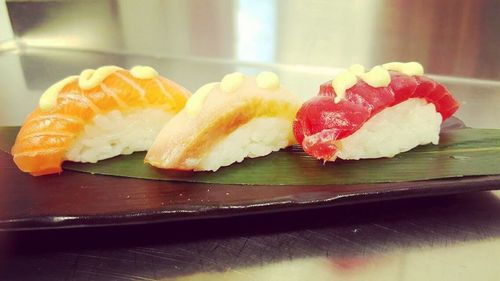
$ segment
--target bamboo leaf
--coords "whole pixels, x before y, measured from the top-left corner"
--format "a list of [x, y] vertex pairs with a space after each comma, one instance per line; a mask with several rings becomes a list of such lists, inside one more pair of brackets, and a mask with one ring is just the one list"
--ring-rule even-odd
[[[424, 180], [470, 176], [493, 175], [500, 174], [500, 130], [486, 129], [476, 129], [464, 128], [441, 133], [440, 145], [429, 145], [418, 147], [408, 152], [400, 154], [393, 158], [389, 158], [353, 161], [339, 161], [324, 164], [306, 155], [299, 147], [295, 147], [276, 152], [268, 156], [252, 159], [246, 159], [241, 163], [222, 168], [216, 172], [186, 172], [162, 170], [143, 164], [144, 152], [120, 156], [93, 164], [64, 162], [63, 169], [105, 175], [160, 180], [219, 184], [276, 185], [322, 185], [345, 184], [380, 183]], [[0, 149], [8, 152], [14, 141], [19, 127], [5, 127], [0, 129]]]

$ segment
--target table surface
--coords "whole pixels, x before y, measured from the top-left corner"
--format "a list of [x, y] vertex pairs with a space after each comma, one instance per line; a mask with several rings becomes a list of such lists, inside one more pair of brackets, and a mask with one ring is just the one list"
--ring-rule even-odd
[[[418, 4], [407, 7], [400, 1], [381, 1], [388, 5], [375, 5], [377, 9], [363, 9], [362, 15], [355, 4], [339, 4], [332, 1], [312, 1], [309, 8], [295, 0], [285, 7], [276, 0], [256, 10], [249, 9], [245, 1], [216, 1], [207, 11], [218, 14], [241, 12], [233, 23], [213, 21], [200, 13], [202, 1], [148, 1], [147, 10], [151, 14], [163, 9], [166, 16], [160, 20], [155, 16], [126, 25], [134, 7], [125, 7], [112, 0], [92, 5], [30, 2], [13, 2], [8, 5], [16, 41], [0, 43], [0, 126], [21, 124], [25, 116], [35, 107], [41, 92], [54, 82], [68, 75], [79, 73], [82, 69], [107, 64], [129, 67], [137, 64], [152, 65], [161, 73], [193, 90], [208, 81], [215, 81], [228, 72], [241, 71], [252, 74], [264, 69], [276, 71], [284, 84], [306, 98], [314, 95], [318, 85], [351, 63], [414, 58], [429, 65], [429, 72], [448, 87], [463, 105], [456, 116], [473, 128], [500, 128], [500, 67], [498, 62], [500, 35], [495, 31], [500, 19], [493, 11], [499, 7], [496, 1], [462, 1], [428, 1], [429, 8]], [[500, 191], [468, 193], [428, 198], [417, 198], [220, 219], [158, 223], [148, 225], [16, 232], [0, 232], [0, 280], [500, 280]], [[168, 26], [185, 18], [197, 24], [205, 24], [215, 38], [206, 36], [207, 29], [190, 26], [189, 38], [179, 37], [179, 42], [156, 42], [145, 35], [137, 34], [145, 47], [134, 45], [127, 32], [119, 33], [118, 28], [137, 31], [141, 24], [163, 23], [168, 36], [179, 35]], [[93, 11], [95, 5], [110, 9], [112, 17], [106, 17], [102, 9], [95, 15], [103, 26], [101, 31], [87, 22], [87, 27], [112, 37], [98, 38], [84, 30], [62, 30], [54, 23], [63, 20], [46, 11], [53, 9], [64, 10], [65, 21], [83, 11]], [[336, 49], [330, 43], [336, 40], [332, 34], [339, 34], [343, 40], [350, 37], [349, 31], [337, 28], [346, 9], [357, 14], [349, 24], [359, 24], [352, 36], [354, 42], [367, 45], [363, 50], [359, 44], [351, 49], [345, 44]], [[241, 23], [241, 18], [251, 21], [268, 20], [252, 40], [263, 43], [273, 39], [272, 50], [242, 39], [241, 34], [253, 34], [251, 26]], [[408, 9], [415, 15], [407, 26], [418, 39], [415, 47], [402, 47], [408, 39], [408, 30], [394, 27], [393, 22], [401, 24]], [[432, 30], [448, 12], [452, 14], [445, 31], [454, 35], [449, 38], [434, 34]], [[53, 15], [35, 20], [25, 16], [30, 5], [37, 5], [41, 15]], [[340, 17], [324, 27], [317, 20], [327, 16], [322, 10], [328, 10], [332, 18]], [[224, 36], [229, 27], [237, 27], [236, 38]], [[429, 47], [436, 38], [443, 39], [440, 48]], [[368, 32], [376, 34], [367, 40], [360, 35]], [[365, 23], [370, 20], [378, 22], [374, 29]], [[234, 41], [239, 42], [234, 49], [226, 49]], [[308, 44], [300, 44], [301, 35], [306, 37]], [[301, 15], [295, 25], [293, 15]], [[1, 178], [2, 184], [8, 184], [9, 179]], [[380, 42], [377, 36], [388, 39]]]

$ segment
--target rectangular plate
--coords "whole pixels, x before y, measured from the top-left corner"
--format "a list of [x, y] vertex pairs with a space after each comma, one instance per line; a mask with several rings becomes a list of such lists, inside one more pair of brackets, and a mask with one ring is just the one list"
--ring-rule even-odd
[[66, 171], [60, 175], [33, 177], [19, 171], [7, 153], [0, 152], [0, 216], [0, 230], [20, 230], [136, 224], [180, 220], [235, 216], [249, 214], [331, 206], [392, 199], [449, 194], [472, 191], [489, 190], [500, 188], [500, 176], [483, 176], [452, 179], [380, 184], [289, 186], [258, 186], [181, 183], [92, 175], [78, 172]]

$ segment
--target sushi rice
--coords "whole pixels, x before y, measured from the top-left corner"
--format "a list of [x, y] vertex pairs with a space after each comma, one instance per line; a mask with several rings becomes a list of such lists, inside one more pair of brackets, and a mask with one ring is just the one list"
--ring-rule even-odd
[[260, 117], [252, 120], [234, 131], [213, 147], [211, 151], [201, 159], [199, 164], [200, 170], [209, 170], [216, 171], [222, 166], [228, 166], [235, 162], [241, 162], [247, 157], [252, 158], [264, 156], [287, 146], [292, 135], [292, 125], [290, 121], [284, 118], [272, 117]]
[[95, 116], [92, 122], [86, 125], [66, 154], [66, 158], [71, 161], [80, 162], [87, 162], [94, 163], [100, 160], [110, 158], [122, 154], [130, 154], [136, 151], [145, 151], [151, 146], [155, 138], [163, 126], [173, 115], [161, 109], [151, 108], [144, 108], [135, 110], [124, 114], [118, 110], [114, 110], [108, 113]]
[[431, 143], [438, 144], [439, 138], [440, 126], [442, 122], [442, 118], [441, 114], [437, 112], [434, 105], [421, 98], [412, 98], [395, 106], [386, 108], [366, 122], [360, 129], [350, 136], [339, 141], [338, 150], [335, 156], [344, 159], [349, 159], [354, 160], [370, 158], [388, 157], [392, 157], [399, 153], [408, 151], [417, 146]]

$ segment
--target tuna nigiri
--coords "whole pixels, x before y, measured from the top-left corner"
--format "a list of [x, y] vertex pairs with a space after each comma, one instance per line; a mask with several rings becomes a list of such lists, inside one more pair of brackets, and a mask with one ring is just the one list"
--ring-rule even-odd
[[457, 111], [459, 104], [443, 85], [423, 75], [423, 67], [417, 62], [403, 63], [394, 62], [375, 67], [367, 73], [362, 65], [354, 65], [334, 79], [321, 85], [318, 96], [304, 103], [298, 112], [294, 124], [294, 136], [307, 154], [324, 161], [333, 161], [337, 158], [352, 159], [391, 157], [420, 145], [439, 142], [440, 124]]
[[148, 152], [145, 161], [150, 164], [159, 168], [170, 169], [204, 171], [210, 170], [215, 171], [221, 167], [242, 161], [248, 157], [260, 157], [291, 145], [295, 143], [292, 128], [292, 124], [296, 113], [301, 103], [299, 98], [282, 87], [276, 74], [269, 72], [262, 72], [256, 78], [246, 76], [240, 73], [227, 74], [220, 83], [210, 83], [203, 86], [189, 99], [185, 108], [167, 123], [160, 133]]
[[123, 154], [129, 154], [135, 151], [143, 151], [148, 149], [159, 131], [172, 116], [182, 109], [191, 94], [181, 86], [159, 75], [152, 67], [136, 66], [129, 71], [115, 66], [104, 66], [95, 70], [89, 69], [82, 71], [79, 76], [70, 76], [53, 85], [41, 96], [39, 105], [26, 119], [18, 134], [12, 150], [13, 159], [21, 170], [36, 176], [62, 172], [61, 163], [66, 160], [81, 162], [93, 162]]

